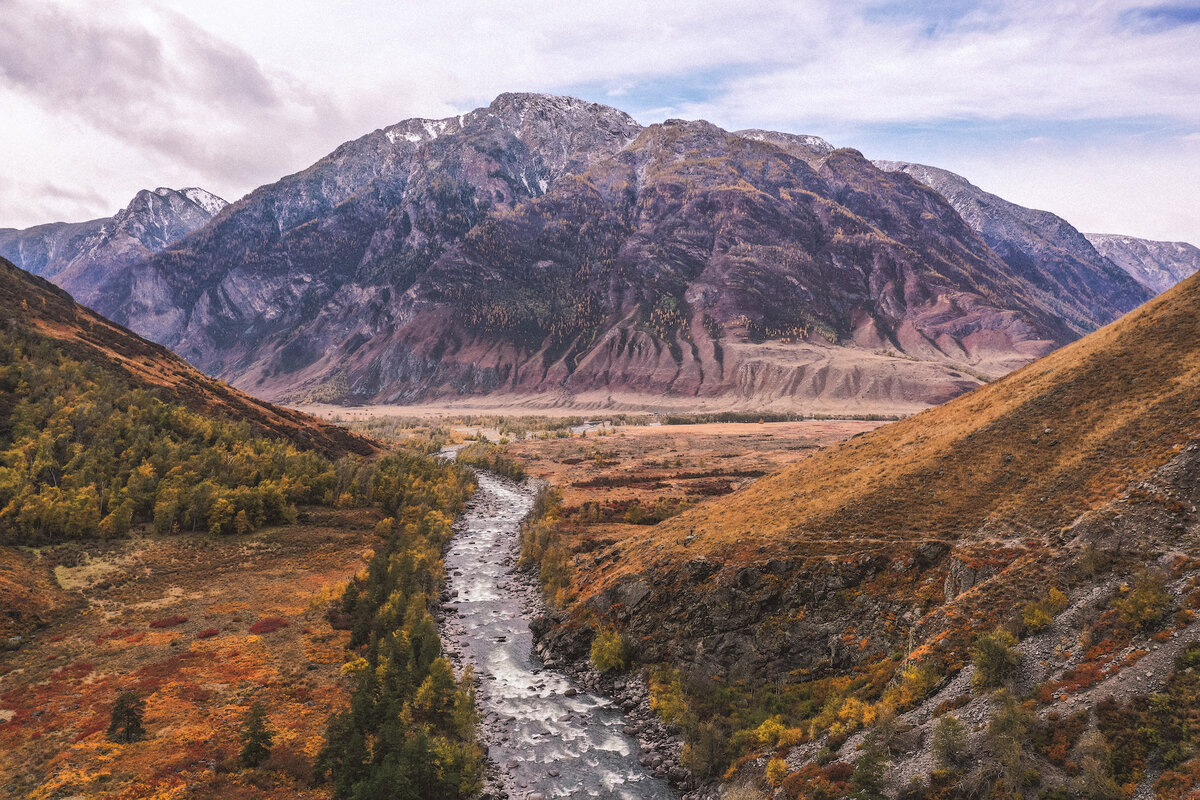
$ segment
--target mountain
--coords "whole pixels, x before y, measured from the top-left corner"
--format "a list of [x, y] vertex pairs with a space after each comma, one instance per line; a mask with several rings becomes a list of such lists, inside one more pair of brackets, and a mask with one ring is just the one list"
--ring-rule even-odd
[[94, 299], [95, 287], [129, 263], [161, 250], [207, 223], [227, 205], [224, 200], [200, 188], [171, 189], [141, 190], [125, 208], [112, 217], [77, 223], [52, 223], [25, 229], [0, 229], [0, 254], [25, 270], [53, 281], [89, 305]]
[[444, 120], [409, 120], [349, 142], [308, 169], [257, 190], [180, 243], [108, 275], [93, 295], [97, 309], [244, 389], [272, 399], [394, 403], [476, 396], [546, 403], [887, 409], [916, 408], [945, 400], [1092, 330], [1147, 295], [1121, 271], [1046, 285], [1037, 270], [1013, 269], [939, 195], [906, 176], [879, 170], [855, 151], [837, 149], [815, 137], [760, 131], [726, 132], [707, 123], [675, 120], [644, 128], [618, 110], [569, 98], [507, 93], [485, 108]]
[[[980, 796], [972, 787], [1010, 780], [1013, 762], [1027, 770], [1022, 796], [1101, 796], [1083, 780], [1113, 781], [1133, 796], [1149, 796], [1156, 781], [1194, 781], [1173, 766], [1198, 754], [1196, 741], [1164, 732], [1197, 709], [1195, 663], [1200, 660], [1200, 625], [1193, 610], [1200, 599], [1200, 393], [1200, 276], [1194, 276], [1114, 323], [968, 395], [825, 450], [731, 494], [631, 535], [560, 537], [573, 556], [555, 563], [556, 574], [577, 575], [567, 607], [538, 622], [541, 653], [584, 656], [598, 631], [618, 631], [638, 663], [670, 667], [658, 673], [655, 704], [686, 730], [698, 763], [734, 764], [738, 780], [760, 780], [769, 756], [783, 759], [774, 779], [798, 773], [786, 796], [799, 798], [814, 779], [835, 780], [824, 766], [871, 756], [893, 796], [915, 777], [951, 796]], [[956, 746], [972, 760], [936, 752], [947, 713], [961, 722]], [[1098, 759], [1094, 774], [1079, 771], [1085, 758]], [[1082, 735], [1098, 729], [1099, 745]]]
[[1106, 323], [1135, 308], [1155, 293], [1146, 289], [1139, 280], [1098, 252], [1087, 237], [1061, 218], [1051, 213], [1022, 207], [980, 189], [959, 175], [939, 168], [904, 162], [876, 161], [881, 169], [908, 174], [940, 193], [1020, 278], [1042, 294], [1046, 302], [1083, 330], [1093, 329], [1095, 320]]
[[1160, 293], [1200, 270], [1200, 248], [1185, 242], [1172, 242], [1154, 241], [1119, 235], [1087, 233], [1086, 237], [1100, 253], [1123, 269], [1154, 293]]
[[0, 258], [0, 329], [30, 335], [82, 363], [96, 365], [132, 389], [143, 389], [193, 411], [249, 425], [258, 435], [284, 439], [306, 449], [313, 449], [333, 458], [349, 454], [369, 455], [378, 451], [374, 443], [340, 428], [293, 410], [270, 405], [203, 374], [160, 345], [151, 343], [74, 302], [66, 292]]
[[707, 123], [672, 120], [645, 128], [617, 109], [564, 97], [506, 93], [484, 108], [444, 120], [411, 119], [346, 143], [310, 168], [252, 192], [170, 247], [146, 247], [137, 258], [86, 256], [54, 276], [96, 309], [243, 389], [271, 400], [406, 403], [434, 400], [538, 405], [886, 411], [915, 410], [944, 401], [1091, 331], [1150, 296], [1061, 220], [1011, 206], [1005, 224], [971, 226], [983, 220], [904, 173], [880, 170], [856, 151], [838, 148], [817, 137], [759, 130], [730, 133]]

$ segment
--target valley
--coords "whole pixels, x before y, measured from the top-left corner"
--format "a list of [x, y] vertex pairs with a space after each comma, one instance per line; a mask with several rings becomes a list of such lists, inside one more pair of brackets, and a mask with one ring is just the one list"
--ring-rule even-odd
[[935, 165], [881, 160], [815, 136], [673, 118], [645, 126], [619, 108], [558, 95], [510, 91], [467, 113], [386, 124], [229, 203], [202, 188], [141, 190], [114, 216], [0, 230], [0, 780], [0, 797], [48, 799], [542, 800], [572, 796], [691, 800], [1195, 800], [1200, 790], [1200, 253], [1189, 243], [1082, 232], [1061, 216], [1013, 203]]

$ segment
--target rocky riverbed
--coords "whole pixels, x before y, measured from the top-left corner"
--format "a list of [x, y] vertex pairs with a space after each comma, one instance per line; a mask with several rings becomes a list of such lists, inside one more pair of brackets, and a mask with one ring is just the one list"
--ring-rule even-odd
[[460, 665], [473, 665], [478, 679], [478, 703], [482, 717], [481, 733], [490, 760], [487, 793], [496, 798], [600, 797], [639, 800], [679, 798], [668, 778], [685, 785], [688, 775], [678, 767], [679, 743], [668, 736], [647, 706], [644, 680], [633, 677], [606, 679], [579, 665], [566, 665], [535, 652], [530, 622], [546, 613], [533, 580], [517, 570], [519, 527], [533, 505], [535, 489], [480, 471], [478, 492], [456, 525], [456, 534], [445, 558], [448, 579], [444, 605], [443, 638], [448, 654]]

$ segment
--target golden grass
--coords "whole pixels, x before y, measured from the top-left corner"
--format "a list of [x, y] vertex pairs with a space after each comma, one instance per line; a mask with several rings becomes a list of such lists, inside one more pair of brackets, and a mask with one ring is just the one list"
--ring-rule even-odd
[[[940, 539], [1045, 537], [1083, 513], [1113, 499], [1131, 483], [1165, 462], [1200, 429], [1200, 276], [1189, 280], [1118, 321], [1002, 379], [951, 402], [825, 450], [725, 498], [698, 507], [655, 527], [634, 549], [642, 555], [622, 560], [610, 576], [643, 569], [652, 553], [656, 561], [711, 555], [734, 560], [762, 558], [760, 549], [835, 556], [846, 545]], [[683, 553], [682, 538], [697, 535]]]

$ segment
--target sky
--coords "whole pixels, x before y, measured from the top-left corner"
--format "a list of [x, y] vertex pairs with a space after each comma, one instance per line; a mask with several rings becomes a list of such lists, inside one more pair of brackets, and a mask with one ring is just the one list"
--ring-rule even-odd
[[919, 0], [659, 0], [655, 2], [563, 0], [292, 0], [280, 4], [257, 0], [0, 0], [0, 228], [109, 216], [142, 188], [200, 186], [231, 200], [310, 164], [345, 141], [409, 117], [444, 117], [485, 105], [505, 90], [567, 94], [625, 109], [644, 125], [670, 118], [702, 118], [728, 129], [767, 128], [820, 136], [878, 159], [916, 161], [946, 168], [1011, 201], [1056, 212], [1081, 230], [1200, 242], [1200, 2]]

